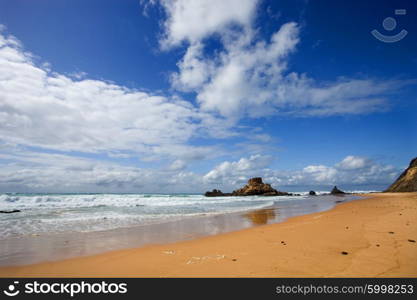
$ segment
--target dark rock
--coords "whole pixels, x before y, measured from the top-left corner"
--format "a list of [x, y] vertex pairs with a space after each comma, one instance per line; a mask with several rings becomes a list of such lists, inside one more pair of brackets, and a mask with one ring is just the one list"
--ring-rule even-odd
[[348, 255], [348, 252], [344, 251], [342, 251], [341, 254], [344, 255]]
[[334, 187], [330, 193], [331, 194], [333, 195], [338, 194], [344, 194], [346, 193], [342, 191], [337, 188], [337, 186], [334, 186]]
[[272, 188], [270, 184], [263, 183], [262, 178], [258, 177], [248, 179], [248, 184], [241, 188], [236, 190], [231, 193], [224, 193], [219, 190], [214, 189], [214, 190], [206, 192], [205, 196], [209, 197], [222, 196], [249, 196], [253, 195], [272, 196], [287, 196], [292, 195], [291, 193], [283, 192], [277, 190]]
[[417, 190], [417, 156], [416, 158], [412, 159], [409, 166], [398, 178], [388, 189], [383, 192], [416, 192]]
[[5, 210], [0, 211], [0, 213], [5, 213], [6, 214], [13, 213], [17, 213], [22, 211], [15, 209], [13, 210], [6, 211], [8, 210], [4, 211]]
[[210, 197], [222, 196], [225, 194], [220, 191], [222, 190], [213, 189], [211, 192], [209, 191], [208, 190], [205, 194], [205, 196]]
[[415, 243], [416, 241], [412, 239], [408, 239], [409, 242]]
[[291, 195], [291, 194], [284, 192], [279, 191], [271, 187], [271, 185], [266, 183], [263, 183], [262, 178], [258, 177], [255, 178], [252, 178], [248, 180], [248, 184], [241, 188], [232, 192], [233, 197], [234, 196], [246, 196], [255, 195], [272, 196], [276, 196]]
[[255, 178], [250, 178], [248, 181], [248, 185], [262, 185], [263, 183], [262, 178], [260, 177], [253, 177]]
[[314, 196], [312, 195], [317, 195], [315, 191], [311, 191], [310, 190], [309, 195]]

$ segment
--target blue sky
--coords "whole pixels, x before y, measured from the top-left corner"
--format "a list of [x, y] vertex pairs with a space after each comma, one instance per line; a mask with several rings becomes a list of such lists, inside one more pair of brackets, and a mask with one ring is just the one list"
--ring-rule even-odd
[[[346, 189], [384, 189], [417, 154], [417, 56], [416, 21], [417, 5], [411, 1], [282, 1], [110, 1], [0, 1], [0, 175], [0, 192], [200, 192], [213, 188], [228, 190], [238, 187], [251, 176], [261, 176], [278, 188], [291, 191], [310, 189], [326, 189], [336, 184]], [[370, 34], [374, 28], [387, 35], [393, 35], [404, 29], [409, 32], [404, 39], [395, 43], [383, 43]], [[398, 26], [390, 32], [383, 28], [382, 20], [393, 16]], [[406, 15], [395, 15], [395, 9], [407, 9]]]

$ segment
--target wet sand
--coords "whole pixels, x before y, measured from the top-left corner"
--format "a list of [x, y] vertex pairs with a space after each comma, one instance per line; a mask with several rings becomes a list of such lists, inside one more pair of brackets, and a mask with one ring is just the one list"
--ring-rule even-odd
[[275, 217], [273, 210], [264, 210], [248, 213], [246, 217], [259, 226], [237, 231], [168, 244], [113, 251], [97, 255], [29, 265], [0, 268], [0, 277], [151, 277], [417, 277], [417, 193], [398, 193], [396, 194], [371, 194], [370, 198], [343, 203], [328, 211], [290, 218], [282, 223], [264, 225], [270, 219]]
[[[282, 222], [291, 217], [328, 210], [332, 208], [342, 198], [327, 195], [325, 196], [303, 197], [293, 199], [275, 198], [273, 205], [247, 213], [242, 211], [217, 214], [207, 214], [180, 218], [159, 223], [158, 222], [118, 228], [109, 230], [95, 231], [71, 231], [60, 233], [39, 233], [28, 235], [14, 236], [0, 239], [0, 266], [25, 265], [49, 261], [54, 261], [83, 256], [89, 256], [111, 251], [132, 248], [137, 248], [149, 245], [166, 244], [234, 231], [261, 225]], [[349, 201], [359, 197], [345, 196], [343, 201]]]

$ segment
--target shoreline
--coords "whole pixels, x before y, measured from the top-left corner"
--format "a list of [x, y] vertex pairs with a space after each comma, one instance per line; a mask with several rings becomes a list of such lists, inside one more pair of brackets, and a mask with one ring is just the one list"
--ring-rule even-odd
[[292, 217], [281, 223], [270, 224], [178, 242], [112, 251], [95, 255], [21, 266], [0, 267], [0, 277], [417, 277], [417, 250], [416, 246], [417, 234], [417, 193], [398, 193], [392, 194], [378, 193], [363, 195], [367, 198], [339, 204], [327, 211]]
[[[70, 231], [62, 233], [39, 233], [0, 239], [0, 267], [6, 266], [25, 265], [66, 259], [84, 256], [90, 256], [111, 251], [142, 247], [152, 244], [165, 244], [188, 240], [240, 230], [265, 224], [280, 223], [291, 217], [327, 210], [335, 206], [342, 199], [339, 197], [327, 195], [326, 196], [302, 197], [294, 199], [285, 197], [273, 198], [269, 205], [261, 208], [253, 208], [243, 211], [201, 214], [193, 216], [188, 216], [163, 222], [158, 222], [104, 230], [92, 231]], [[350, 201], [358, 197], [350, 195], [343, 197], [343, 201]]]

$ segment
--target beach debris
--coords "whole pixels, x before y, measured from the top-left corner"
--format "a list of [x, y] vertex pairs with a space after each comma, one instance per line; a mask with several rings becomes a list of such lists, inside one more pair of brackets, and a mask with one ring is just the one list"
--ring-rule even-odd
[[346, 225], [346, 229], [349, 229], [348, 225], [347, 227]]
[[380, 245], [378, 244], [376, 244], [376, 247], [380, 247]]
[[162, 252], [165, 254], [170, 255], [174, 255], [176, 252], [173, 250], [167, 250]]
[[412, 239], [408, 239], [409, 242], [415, 243], [416, 241]]
[[348, 255], [348, 252], [344, 251], [342, 251], [341, 254], [344, 255]]
[[394, 232], [392, 231], [390, 231], [389, 234], [394, 234]]
[[0, 213], [8, 214], [12, 213], [16, 213], [21, 212], [21, 210], [15, 209], [13, 210], [1, 210]]
[[345, 201], [343, 200], [339, 200], [335, 201], [335, 203], [341, 203]]
[[313, 196], [317, 195], [315, 191], [311, 190], [310, 192], [309, 190], [309, 195], [312, 196]]
[[192, 257], [185, 263], [188, 264], [192, 264], [201, 262], [207, 260], [219, 260], [224, 259], [227, 257], [223, 254], [221, 255], [217, 254], [217, 255], [210, 256], [196, 257]]
[[233, 258], [232, 261], [237, 261], [237, 259], [235, 258]]

